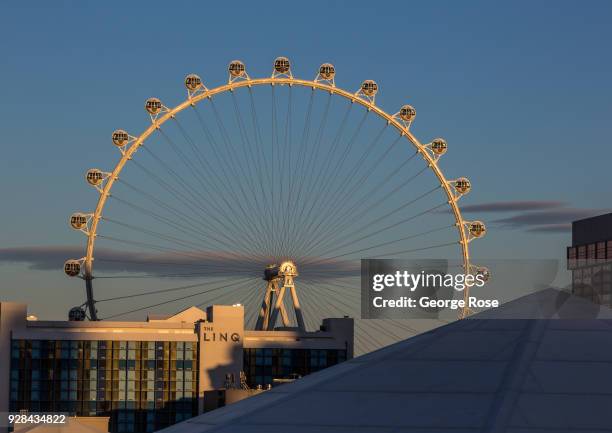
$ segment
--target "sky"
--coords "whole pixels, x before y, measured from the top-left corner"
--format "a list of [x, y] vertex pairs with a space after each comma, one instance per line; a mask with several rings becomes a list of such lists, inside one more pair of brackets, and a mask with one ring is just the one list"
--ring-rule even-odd
[[612, 208], [610, 176], [612, 113], [611, 3], [603, 1], [577, 2], [562, 1], [318, 2], [160, 2], [29, 2], [6, 1], [0, 5], [0, 147], [0, 298], [29, 302], [39, 316], [63, 317], [67, 298], [82, 298], [81, 286], [65, 278], [61, 271], [29, 269], [29, 262], [16, 258], [15, 248], [24, 248], [35, 253], [41, 248], [80, 246], [84, 239], [67, 227], [67, 217], [75, 210], [94, 206], [95, 197], [81, 176], [88, 167], [108, 167], [118, 156], [109, 141], [109, 132], [119, 127], [143, 130], [148, 121], [142, 108], [143, 100], [154, 95], [176, 104], [185, 97], [181, 82], [187, 73], [197, 72], [207, 84], [226, 81], [226, 64], [237, 57], [251, 70], [268, 74], [274, 58], [283, 54], [291, 59], [297, 75], [312, 78], [321, 63], [332, 62], [338, 71], [337, 82], [346, 88], [357, 88], [363, 79], [374, 78], [381, 87], [376, 103], [391, 110], [408, 102], [417, 108], [416, 135], [445, 136], [449, 144], [449, 170], [470, 177], [474, 189], [464, 203], [465, 215], [489, 222], [489, 236], [473, 251], [476, 258], [550, 258], [562, 260], [571, 240], [568, 225], [572, 220], [608, 212]]

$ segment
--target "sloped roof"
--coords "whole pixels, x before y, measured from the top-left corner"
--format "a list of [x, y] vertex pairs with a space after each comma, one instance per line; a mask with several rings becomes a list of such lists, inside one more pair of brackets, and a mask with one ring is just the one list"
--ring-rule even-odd
[[598, 318], [577, 318], [576, 312], [592, 312], [586, 301], [550, 289], [506, 305], [497, 313], [502, 317], [513, 317], [513, 309], [523, 318], [529, 309], [535, 319], [497, 319], [491, 311], [468, 320], [458, 321], [308, 376], [292, 384], [280, 386], [262, 394], [191, 419], [166, 429], [163, 433], [313, 433], [451, 433], [504, 432], [508, 433], [593, 432], [612, 432], [612, 313], [606, 308], [599, 311]]

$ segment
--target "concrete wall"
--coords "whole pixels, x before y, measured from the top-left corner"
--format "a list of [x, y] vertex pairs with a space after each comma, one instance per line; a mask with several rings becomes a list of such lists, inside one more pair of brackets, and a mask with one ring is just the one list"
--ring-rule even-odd
[[[27, 308], [26, 304], [10, 303], [2, 302], [0, 305], [0, 412], [8, 412], [9, 408], [10, 394], [10, 371], [11, 349], [11, 337], [13, 330], [20, 330], [26, 327]], [[0, 432], [4, 433], [9, 430], [5, 427], [0, 427]]]
[[240, 383], [240, 373], [243, 367], [244, 316], [244, 306], [224, 306], [216, 305], [207, 308], [206, 314], [207, 320], [198, 323], [197, 328], [200, 343], [199, 352], [199, 379], [198, 390], [201, 403], [201, 411], [203, 410], [204, 392], [225, 387], [226, 375], [233, 375], [236, 384]]

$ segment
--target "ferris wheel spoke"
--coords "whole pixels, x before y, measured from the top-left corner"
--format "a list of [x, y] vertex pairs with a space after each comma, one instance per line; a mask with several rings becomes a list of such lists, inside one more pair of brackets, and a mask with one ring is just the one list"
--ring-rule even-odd
[[[312, 119], [312, 112], [314, 101], [315, 92], [311, 91], [308, 103], [302, 133], [298, 146], [295, 167], [292, 166], [289, 189], [289, 195], [290, 199], [287, 205], [288, 211], [288, 220], [293, 223], [295, 221], [294, 217], [294, 209], [297, 204], [296, 193], [295, 189], [301, 182], [302, 168], [306, 158], [306, 151], [305, 147], [309, 137]], [[292, 223], [292, 229], [296, 226]]]
[[366, 247], [329, 257], [326, 257], [326, 259], [331, 260], [344, 257], [350, 256], [354, 254], [379, 248], [384, 246], [388, 246], [394, 244], [408, 240], [413, 239], [448, 229], [455, 228], [455, 224], [451, 224], [424, 231], [419, 233], [385, 242]]
[[291, 86], [288, 90], [287, 106], [285, 114], [284, 142], [281, 154], [278, 157], [282, 156], [282, 163], [280, 171], [281, 175], [281, 199], [278, 207], [279, 213], [282, 217], [282, 225], [279, 227], [280, 231], [279, 237], [281, 241], [281, 251], [285, 252], [289, 250], [292, 242], [291, 229], [291, 223], [288, 212], [291, 198], [290, 191], [290, 182], [294, 174], [291, 165], [293, 157], [292, 145], [293, 139], [292, 133], [293, 129], [292, 119], [293, 107], [293, 91]]
[[[331, 203], [327, 198], [331, 198], [330, 189], [337, 181], [341, 175], [341, 171], [352, 148], [353, 144], [359, 135], [368, 117], [369, 111], [365, 111], [363, 116], [347, 143], [332, 169], [321, 172], [321, 180], [318, 188], [314, 194], [312, 201], [313, 205], [321, 204], [324, 208]], [[310, 214], [305, 217], [308, 219]]]
[[[250, 103], [251, 121], [255, 146], [256, 163], [262, 174], [261, 180], [267, 187], [262, 190], [262, 199], [265, 211], [261, 216], [265, 219], [264, 223], [269, 234], [271, 230], [272, 210], [269, 204], [273, 202], [273, 195], [271, 191], [270, 185], [272, 185], [272, 173], [273, 167], [270, 166], [269, 159], [264, 150], [263, 140], [261, 132], [261, 128], [259, 122], [259, 116], [257, 112], [257, 105], [251, 88], [248, 88], [249, 101]], [[262, 246], [270, 251], [269, 243]]]
[[[310, 300], [314, 302], [316, 306], [320, 309], [324, 306], [336, 306], [341, 305], [348, 309], [343, 312], [343, 315], [356, 315], [360, 306], [347, 303], [343, 296], [337, 296], [337, 292], [327, 287], [323, 284], [315, 284], [311, 283], [302, 283], [309, 292], [314, 292], [316, 296], [306, 297]], [[329, 302], [330, 296], [333, 298], [334, 302]], [[343, 310], [338, 309], [339, 313]]]
[[[338, 313], [333, 310], [325, 304], [318, 304], [312, 301], [313, 296], [305, 296], [301, 298], [302, 307], [304, 311], [316, 312], [318, 315], [312, 314], [305, 314], [304, 319], [306, 326], [310, 329], [319, 329], [320, 325], [317, 319], [319, 317], [333, 317]], [[308, 287], [304, 286], [305, 290], [310, 290]]]
[[[118, 243], [147, 248], [162, 252], [169, 252], [175, 255], [192, 258], [193, 259], [202, 259], [202, 255], [193, 253], [186, 251], [161, 245], [138, 241], [130, 240], [122, 238], [118, 238], [99, 234], [98, 237], [104, 239]], [[261, 256], [259, 260], [262, 264], [266, 263], [265, 257]], [[205, 253], [209, 253], [206, 250]]]
[[150, 310], [150, 309], [176, 302], [182, 300], [191, 298], [205, 294], [235, 286], [242, 283], [249, 279], [245, 279], [229, 284], [227, 284], [210, 289], [206, 290], [180, 297], [157, 303], [134, 309], [120, 313], [105, 317], [103, 320], [106, 320], [126, 315], [145, 310]]
[[391, 252], [385, 254], [381, 254], [370, 257], [372, 258], [391, 257], [396, 255], [417, 252], [441, 248], [452, 246], [456, 246], [460, 241], [449, 242], [440, 244], [432, 245], [423, 247]]
[[[312, 189], [311, 185], [312, 185], [313, 176], [309, 176], [308, 173], [314, 172], [316, 162], [324, 159], [319, 157], [325, 130], [327, 126], [332, 99], [332, 95], [329, 94], [322, 114], [320, 123], [315, 136], [314, 147], [311, 152], [304, 152], [308, 154], [308, 159], [305, 165], [303, 176], [303, 182], [305, 186], [305, 190], [308, 191]], [[299, 250], [299, 239], [303, 236], [298, 236], [293, 242], [292, 254], [296, 254]], [[287, 206], [286, 213], [296, 220], [298, 219], [295, 215], [297, 211], [295, 207], [294, 207], [292, 212], [291, 206]], [[298, 226], [303, 226], [300, 222]], [[304, 201], [309, 200], [305, 197]], [[308, 192], [305, 196], [308, 197]], [[302, 233], [305, 232], [303, 228]]]
[[[293, 182], [290, 194], [294, 202], [289, 204], [288, 218], [291, 223], [291, 231], [296, 233], [298, 229], [304, 229], [297, 217], [298, 210], [303, 203], [302, 198], [302, 194], [305, 186], [311, 179], [307, 170], [306, 164], [311, 153], [308, 151], [309, 147], [312, 124], [313, 112], [312, 108], [314, 104], [314, 92], [312, 92], [304, 127], [300, 141], [298, 151], [299, 155], [295, 171], [293, 174]], [[295, 246], [289, 250], [289, 255], [294, 255]], [[320, 130], [326, 119], [322, 116]]]
[[[212, 244], [216, 243], [222, 247], [234, 249], [235, 247], [240, 245], [232, 240], [228, 242], [223, 241], [196, 228], [179, 223], [172, 219], [163, 216], [151, 210], [122, 199], [114, 194], [112, 199], [142, 214], [150, 217], [168, 226], [172, 227], [179, 232], [198, 239], [204, 244]], [[245, 251], [253, 256], [257, 253], [245, 243], [243, 247]], [[179, 221], [184, 219], [190, 221], [189, 217], [185, 217], [178, 214]]]
[[[308, 176], [308, 173], [304, 173], [310, 178], [310, 182], [315, 182], [315, 185], [319, 183], [321, 173], [326, 172], [329, 168], [330, 163], [331, 165], [332, 156], [335, 152], [344, 134], [348, 121], [350, 113], [352, 112], [353, 104], [349, 104], [332, 142], [328, 149], [327, 156], [322, 158], [323, 163], [317, 175], [313, 176]], [[297, 224], [304, 228], [303, 216], [307, 203], [307, 197], [302, 198], [302, 193], [304, 192], [305, 186], [309, 182], [304, 182], [298, 191], [298, 194], [296, 199], [298, 204], [299, 214], [296, 210], [294, 217]], [[296, 243], [301, 242], [301, 237], [296, 240]]]
[[249, 139], [249, 135], [246, 129], [235, 93], [231, 94], [234, 109], [234, 113], [240, 136], [243, 147], [248, 154], [248, 158], [253, 164], [247, 164], [249, 168], [253, 165], [261, 194], [262, 200], [255, 199], [258, 211], [258, 215], [262, 216], [262, 225], [265, 232], [269, 233], [270, 229], [269, 222], [265, 216], [270, 214], [269, 206], [266, 206], [265, 199], [265, 190], [263, 182], [263, 176], [262, 172], [263, 168], [260, 164], [260, 155], [254, 155], [253, 148]]
[[[243, 200], [239, 200], [237, 204], [240, 206], [242, 201], [248, 209], [248, 213], [244, 214], [245, 218], [253, 224], [257, 226], [257, 231], [260, 233], [262, 241], [269, 239], [264, 235], [265, 231], [261, 218], [249, 218], [249, 215], [259, 215], [254, 204], [251, 202], [256, 198], [256, 193], [251, 182], [247, 181], [253, 176], [248, 162], [243, 162], [243, 154], [235, 149], [229, 136], [222, 118], [215, 104], [214, 100], [211, 99], [209, 104], [213, 112], [220, 134], [225, 145], [229, 160], [238, 163], [239, 173], [249, 173], [249, 176], [234, 176]], [[247, 187], [250, 191], [250, 194], [247, 193], [243, 185], [243, 177], [246, 181]]]
[[224, 293], [220, 293], [213, 297], [205, 299], [205, 300], [195, 305], [199, 308], [211, 306], [215, 302], [226, 302], [229, 300], [234, 304], [239, 300], [243, 301], [243, 305], [247, 305], [246, 302], [251, 302], [246, 300], [252, 296], [252, 293], [259, 283], [258, 281], [254, 282], [251, 282], [247, 280], [247, 281], [241, 283], [239, 287], [234, 290]]
[[[304, 227], [311, 224], [305, 224], [303, 220], [303, 214], [307, 204], [306, 197], [302, 198], [302, 195], [305, 191], [307, 180], [301, 183], [296, 196], [296, 205], [292, 212], [292, 219], [296, 227], [300, 227], [301, 231], [296, 238], [290, 254], [296, 255], [299, 250], [299, 246], [304, 236], [308, 235], [308, 230]], [[333, 140], [327, 151], [327, 155], [321, 158], [322, 164], [319, 165], [319, 171], [314, 177], [313, 189], [320, 184], [323, 174], [329, 167], [332, 156], [342, 139], [348, 120], [353, 108], [353, 104], [349, 104], [343, 118], [339, 125]], [[311, 199], [316, 200], [320, 199], [314, 194]], [[311, 177], [307, 172], [303, 174], [307, 178]]]
[[[351, 306], [344, 301], [344, 294], [334, 291], [323, 285], [313, 284], [307, 284], [306, 287], [309, 292], [315, 292], [322, 299], [330, 299], [334, 301], [317, 305], [317, 310], [321, 309], [334, 315], [334, 312], [328, 307], [332, 307], [341, 315], [357, 315], [359, 308], [358, 306]], [[381, 337], [387, 337], [390, 339], [394, 338], [395, 334], [391, 332], [385, 327], [373, 325], [370, 320], [367, 321], [371, 326], [376, 327], [376, 336], [366, 330], [364, 324], [360, 322], [367, 322], [363, 320], [357, 320], [356, 325], [360, 323], [361, 326], [356, 326], [354, 335], [356, 340], [360, 343], [362, 348], [366, 351], [368, 350], [367, 341], [380, 341]], [[337, 304], [341, 304], [348, 308], [349, 311], [344, 311], [339, 308]], [[360, 334], [365, 334], [365, 338]]]
[[201, 282], [192, 284], [156, 290], [148, 291], [108, 298], [96, 300], [96, 303], [100, 303], [121, 300], [137, 298], [139, 297], [155, 295], [165, 293], [171, 293], [194, 288], [201, 287], [208, 285], [218, 285], [220, 282], [227, 281], [227, 278], [222, 280], [218, 280]]
[[345, 179], [338, 187], [335, 191], [330, 194], [327, 203], [336, 203], [336, 206], [326, 206], [322, 204], [320, 205], [315, 213], [321, 215], [317, 227], [324, 221], [330, 221], [352, 196], [352, 191], [347, 192], [347, 188], [361, 168], [369, 156], [372, 151], [378, 144], [384, 133], [389, 127], [389, 125], [385, 124], [378, 134], [374, 138], [363, 153], [355, 165], [348, 170], [349, 175]]
[[[243, 222], [249, 219], [248, 215], [245, 211], [241, 204], [241, 199], [238, 194], [240, 191], [244, 197], [244, 191], [232, 180], [232, 176], [228, 173], [232, 173], [232, 168], [227, 161], [231, 160], [226, 156], [222, 156], [217, 141], [205, 121], [196, 104], [192, 107], [199, 123], [199, 125], [208, 141], [215, 157], [218, 162], [218, 165], [223, 175], [223, 180], [224, 190], [228, 190], [228, 198], [237, 205], [241, 213], [240, 217]], [[259, 238], [258, 242], [263, 242], [263, 240]], [[233, 213], [231, 209], [229, 213]], [[261, 245], [266, 245], [262, 243]]]
[[390, 337], [391, 342], [396, 341], [401, 341], [407, 337], [399, 334], [387, 326], [384, 326], [376, 321], [376, 319], [367, 319], [372, 321], [368, 322], [374, 329], [377, 335], [382, 335]]
[[[272, 184], [271, 177], [271, 171], [266, 163], [266, 156], [264, 152], [264, 148], [260, 125], [259, 124], [259, 117], [257, 113], [257, 105], [254, 97], [252, 88], [248, 88], [249, 97], [251, 109], [251, 118], [252, 128], [254, 132], [254, 140], [256, 148], [256, 155], [258, 160], [257, 162], [261, 168], [262, 172], [265, 176], [264, 182], [267, 186]], [[269, 196], [264, 192], [264, 198], [268, 203], [272, 201], [272, 197], [267, 197]], [[266, 187], [266, 192], [269, 192]]]
[[[270, 228], [269, 221], [265, 216], [270, 214], [269, 206], [265, 202], [265, 190], [263, 182], [263, 167], [259, 163], [261, 155], [256, 155], [253, 151], [253, 147], [249, 139], [249, 135], [246, 128], [236, 96], [233, 92], [231, 95], [234, 108], [234, 112], [240, 135], [241, 141], [251, 163], [246, 163], [250, 170], [253, 165], [261, 195], [261, 200], [254, 199], [259, 215], [263, 217], [258, 219], [260, 219], [262, 223], [262, 230], [269, 233]], [[255, 186], [251, 185], [252, 187], [253, 197], [256, 197]]]
[[[398, 135], [396, 139], [386, 148], [386, 150], [371, 166], [364, 170], [365, 172], [355, 184], [354, 184], [344, 193], [339, 205], [336, 209], [342, 209], [354, 196], [358, 188], [364, 185], [374, 172], [375, 173], [377, 168], [388, 156], [397, 143], [401, 140], [402, 136]], [[411, 156], [404, 161], [401, 165], [386, 176], [384, 180], [369, 190], [369, 192], [363, 197], [369, 197], [380, 188], [384, 186], [391, 178], [417, 156], [420, 153], [416, 150]], [[354, 209], [354, 206], [362, 202], [362, 198], [359, 200], [354, 200], [352, 206], [348, 209]]]
[[335, 165], [332, 169], [321, 173], [321, 181], [319, 186], [313, 194], [311, 200], [311, 205], [304, 219], [307, 221], [305, 232], [310, 233], [312, 228], [319, 216], [325, 213], [324, 211], [316, 212], [311, 219], [312, 212], [314, 208], [323, 209], [330, 208], [333, 202], [327, 199], [330, 191], [331, 185], [335, 185], [340, 176], [340, 172], [355, 140], [359, 134], [367, 118], [369, 112], [366, 111], [351, 137], [347, 142], [345, 147]]
[[[163, 278], [168, 277], [189, 277], [199, 275], [203, 276], [220, 274], [227, 275], [228, 271], [237, 274], [253, 275], [259, 273], [261, 269], [261, 265], [254, 264], [248, 267], [243, 265], [238, 269], [229, 263], [218, 264], [212, 263], [198, 263], [162, 262], [153, 257], [147, 261], [140, 261], [121, 259], [107, 259], [97, 257], [97, 262], [117, 263], [126, 264], [144, 265], [142, 269], [149, 271], [151, 266], [158, 268], [161, 266], [171, 266], [174, 268], [191, 268], [193, 272], [188, 272], [185, 270], [183, 274], [165, 274], [158, 272], [151, 274], [146, 274], [122, 276], [96, 276], [96, 279], [107, 278], [155, 278], [159, 277]], [[138, 272], [138, 267], [130, 270], [133, 272]]]
[[247, 293], [247, 297], [244, 301], [244, 305], [246, 310], [248, 311], [245, 318], [245, 327], [248, 329], [254, 329], [257, 318], [259, 314], [260, 305], [260, 300], [262, 296], [264, 296], [265, 291], [262, 289], [262, 285], [260, 281], [254, 283], [251, 289], [251, 293]]
[[[198, 216], [196, 218], [190, 217], [188, 220], [205, 228], [211, 232], [215, 232], [235, 234], [236, 230], [219, 230], [219, 228], [214, 228], [209, 225], [210, 221], [217, 223], [222, 227], [227, 227], [223, 222], [219, 222], [218, 218], [211, 214], [209, 210], [199, 204], [199, 201], [196, 197], [191, 199], [174, 187], [146, 168], [136, 161], [131, 161], [138, 167], [149, 177], [161, 186], [175, 198], [181, 202], [183, 206]], [[262, 236], [245, 226], [239, 233], [243, 235], [234, 237], [239, 239], [243, 236], [251, 242], [255, 242], [250, 234]], [[231, 237], [229, 241], [233, 241]]]
[[[151, 210], [127, 201], [113, 195], [113, 199], [124, 205], [166, 225], [169, 226], [182, 233], [195, 238], [202, 242], [202, 245], [209, 245], [211, 248], [215, 243], [224, 248], [234, 249], [241, 246], [241, 242], [237, 242], [220, 232], [211, 231], [214, 233], [219, 233], [227, 239], [225, 241], [207, 232], [203, 232], [195, 227], [187, 226], [172, 219], [163, 216]], [[257, 256], [257, 252], [246, 244], [242, 244], [242, 247], [246, 253], [254, 257]], [[192, 222], [193, 218], [183, 216], [177, 212], [179, 221], [184, 220]]]
[[[314, 248], [319, 247], [324, 250], [320, 254], [321, 256], [340, 249], [376, 235], [385, 232], [390, 229], [423, 216], [447, 204], [447, 202], [442, 203], [424, 211], [408, 217], [397, 222], [379, 229], [356, 239], [352, 238], [370, 228], [376, 227], [377, 224], [396, 214], [398, 212], [414, 204], [436, 191], [441, 187], [437, 186], [432, 189], [395, 208], [383, 215], [363, 224], [358, 228], [346, 233], [346, 228], [350, 226], [346, 223], [335, 231], [333, 235], [322, 238], [325, 242], [315, 244], [306, 249], [306, 254], [311, 253]], [[338, 240], [346, 238], [351, 239], [349, 242], [341, 244], [331, 249], [328, 246], [337, 245]], [[356, 217], [352, 217], [351, 224], [354, 224], [361, 220], [365, 214], [362, 214]]]
[[[332, 252], [340, 250], [348, 246], [353, 245], [363, 240], [367, 239], [401, 225], [415, 220], [428, 214], [435, 210], [447, 204], [444, 202], [428, 209], [386, 226], [355, 239], [350, 236], [347, 237], [352, 240], [341, 245], [326, 249], [318, 254], [319, 256], [323, 257]], [[361, 228], [353, 234], [356, 234], [369, 226], [361, 226]], [[328, 245], [333, 245], [333, 242], [325, 244]]]
[[[167, 209], [176, 218], [167, 218], [150, 209], [140, 206], [122, 199], [115, 195], [111, 197], [128, 207], [129, 207], [162, 223], [172, 227], [181, 232], [190, 236], [194, 235], [204, 243], [211, 241], [223, 246], [233, 248], [240, 247], [249, 254], [253, 256], [257, 255], [256, 251], [247, 244], [225, 236], [227, 241], [222, 241], [209, 233], [223, 233], [215, 230], [205, 231], [201, 231], [202, 224], [194, 223], [200, 220], [175, 209], [165, 206], [161, 202], [160, 207]], [[192, 223], [190, 227], [176, 221], [188, 221]], [[152, 200], [157, 201], [156, 197], [150, 197]]]
[[[295, 218], [295, 210], [300, 202], [301, 190], [306, 182], [307, 177], [303, 175], [306, 156], [310, 154], [307, 150], [312, 124], [312, 118], [315, 95], [313, 90], [310, 94], [309, 101], [301, 137], [297, 143], [297, 155], [295, 166], [290, 168], [289, 179], [289, 195], [284, 212], [286, 215], [287, 226], [283, 233], [284, 237], [289, 238], [294, 238], [294, 234], [301, 228]], [[292, 247], [290, 245], [287, 250], [289, 255], [293, 255]]]
[[288, 87], [288, 91], [287, 106], [285, 112], [283, 142], [282, 151], [279, 152], [280, 182], [280, 198], [278, 204], [278, 211], [282, 221], [279, 221], [279, 231], [280, 251], [287, 251], [289, 246], [289, 239], [287, 230], [288, 216], [284, 208], [288, 202], [289, 198], [289, 180], [291, 179], [292, 173], [290, 165], [291, 161], [291, 126], [292, 104], [292, 87]]
[[[224, 175], [225, 181], [224, 186], [230, 191], [233, 196], [233, 202], [240, 211], [243, 223], [250, 228], [256, 238], [253, 245], [260, 245], [264, 246], [268, 244], [268, 239], [265, 234], [265, 228], [263, 228], [259, 218], [253, 218], [253, 215], [257, 215], [242, 184], [242, 176], [231, 175], [230, 173], [236, 173], [236, 167], [230, 166], [228, 161], [237, 161], [240, 166], [239, 173], [247, 173], [247, 170], [243, 167], [242, 160], [239, 153], [235, 151], [227, 134], [227, 131], [220, 118], [219, 113], [212, 99], [209, 105], [217, 123], [217, 127], [224, 142], [225, 146], [219, 146], [212, 133], [206, 124], [203, 117], [196, 106], [194, 109], [201, 127], [207, 137]], [[232, 213], [233, 209], [229, 209], [229, 213]], [[223, 155], [220, 150], [224, 150]], [[255, 223], [260, 221], [260, 225]]]
[[[204, 185], [211, 184], [212, 190], [218, 193], [214, 193], [208, 192], [212, 203], [218, 202], [224, 204], [225, 208], [219, 211], [222, 217], [227, 219], [235, 228], [243, 232], [245, 227], [244, 221], [238, 222], [234, 217], [233, 206], [229, 203], [225, 194], [219, 194], [218, 192], [223, 190], [222, 186], [223, 182], [220, 178], [219, 174], [213, 168], [211, 164], [203, 156], [198, 147], [177, 118], [175, 116], [174, 120], [184, 139], [188, 142], [202, 169], [201, 171]], [[211, 175], [205, 179], [204, 174]]]
[[[205, 250], [200, 248], [200, 244], [181, 239], [166, 235], [150, 230], [145, 229], [128, 224], [123, 223], [119, 221], [111, 220], [105, 217], [105, 220], [122, 226], [138, 232], [143, 233], [155, 238], [159, 239], [164, 240], [173, 244], [189, 248], [195, 247], [197, 249], [192, 250], [193, 253], [210, 254], [210, 250]], [[251, 260], [257, 256], [251, 255], [246, 257], [237, 256], [242, 260], [248, 259]], [[157, 248], [165, 248], [165, 246], [158, 245]], [[130, 240], [124, 239], [127, 243]]]
[[[204, 196], [194, 189], [190, 190], [194, 192], [191, 197], [195, 195], [209, 207], [217, 213], [215, 220], [223, 224], [223, 220], [231, 221], [231, 212], [220, 210], [217, 204], [221, 201], [214, 199], [220, 195], [218, 194], [211, 193], [205, 181], [201, 178], [193, 164], [168, 135], [160, 128], [159, 132], [166, 141], [168, 143], [191, 173], [194, 178], [198, 181], [203, 190], [209, 194], [208, 198]], [[252, 219], [246, 219], [248, 224], [252, 225], [251, 230], [255, 230], [255, 227], [251, 223]], [[187, 185], [187, 182], [183, 180], [183, 185]], [[180, 175], [176, 174], [177, 178], [181, 178]], [[203, 205], [197, 207], [204, 209]], [[193, 198], [197, 200], [196, 197]]]
[[182, 279], [191, 279], [197, 277], [214, 277], [218, 275], [223, 275], [227, 276], [231, 269], [231, 274], [246, 275], [253, 275], [254, 271], [240, 271], [228, 268], [221, 268], [219, 269], [206, 270], [205, 272], [178, 273], [168, 274], [153, 274], [131, 275], [113, 275], [109, 276], [103, 275], [104, 276], [97, 275], [95, 279], [148, 279], [159, 278]]
[[[379, 204], [384, 202], [394, 194], [412, 182], [429, 168], [426, 166], [389, 192], [373, 204], [367, 207], [365, 211], [361, 211], [355, 215], [355, 212], [361, 207], [368, 203], [370, 197], [376, 197], [376, 192], [386, 184], [399, 170], [399, 168], [395, 170], [386, 178], [384, 182], [371, 189], [367, 195], [364, 195], [362, 199], [339, 215], [335, 215], [335, 219], [324, 226], [324, 231], [318, 236], [316, 235], [312, 237], [314, 245], [318, 240], [328, 238], [330, 233], [336, 233], [337, 236], [340, 229], [345, 225], [346, 218], [350, 215], [352, 224], [359, 221], [370, 211], [376, 208]], [[320, 220], [314, 231], [318, 234], [324, 221]], [[400, 168], [409, 162], [405, 161]], [[415, 203], [412, 201], [407, 203], [410, 204]], [[406, 205], [402, 205], [400, 208], [406, 207]]]
[[[282, 190], [282, 181], [281, 177], [282, 171], [282, 166], [279, 172], [279, 178], [275, 180], [275, 174], [280, 164], [279, 148], [280, 148], [278, 132], [278, 126], [276, 96], [276, 86], [271, 86], [271, 113], [270, 117], [272, 130], [271, 135], [271, 147], [272, 151], [271, 158], [275, 169], [271, 170], [272, 184], [271, 186], [272, 198], [271, 208], [273, 209], [271, 220], [272, 229], [274, 233], [279, 233], [279, 228], [278, 230], [280, 215], [278, 208], [280, 205], [281, 199], [280, 195]], [[274, 235], [272, 249], [274, 256], [279, 256], [279, 237]], [[278, 191], [279, 196], [276, 195]], [[276, 187], [278, 183], [278, 189]]]
[[[367, 198], [373, 196], [374, 192], [388, 182], [399, 169], [391, 174], [382, 182], [370, 190], [367, 194], [356, 201], [352, 207], [346, 206], [348, 201], [353, 198], [357, 189], [364, 184], [371, 175], [380, 164], [388, 155], [402, 137], [400, 134], [386, 149], [384, 153], [369, 167], [365, 170], [365, 174], [358, 180], [356, 184], [351, 187], [349, 191], [345, 193], [340, 202], [333, 210], [330, 215], [325, 218], [320, 218], [318, 223], [312, 232], [318, 232], [320, 225], [327, 220], [330, 221], [329, 225], [336, 229], [339, 222], [341, 222], [349, 215], [353, 212], [355, 207], [362, 203]], [[311, 236], [312, 241], [311, 245], [334, 232], [330, 229], [319, 236], [315, 235]], [[419, 152], [415, 151], [400, 167], [404, 166], [412, 160]], [[340, 213], [343, 209], [349, 209], [344, 211]]]

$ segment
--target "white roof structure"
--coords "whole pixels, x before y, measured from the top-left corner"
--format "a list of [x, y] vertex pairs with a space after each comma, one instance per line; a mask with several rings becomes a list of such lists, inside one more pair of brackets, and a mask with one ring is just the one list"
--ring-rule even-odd
[[[163, 433], [472, 433], [490, 432], [521, 433], [548, 433], [553, 432], [600, 433], [612, 431], [612, 312], [607, 309], [599, 310], [597, 318], [589, 318], [594, 308], [589, 302], [549, 289], [508, 304], [494, 313], [490, 311], [469, 319], [450, 324], [308, 376], [295, 382], [202, 415], [165, 429]], [[523, 316], [528, 310], [536, 320], [493, 318]]]

